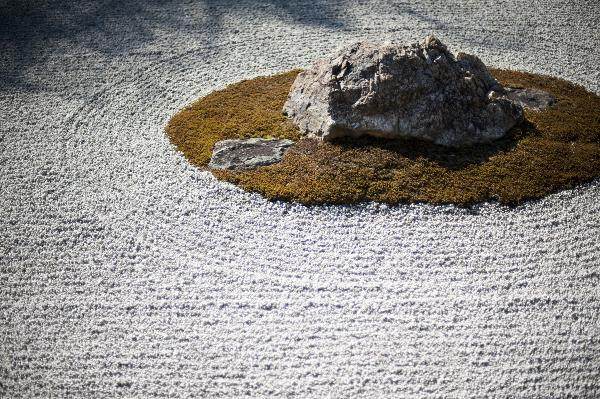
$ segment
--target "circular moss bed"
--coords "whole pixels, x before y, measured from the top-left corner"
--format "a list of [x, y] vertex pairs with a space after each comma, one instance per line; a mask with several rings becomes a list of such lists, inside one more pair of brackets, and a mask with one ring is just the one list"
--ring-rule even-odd
[[386, 140], [371, 138], [350, 141], [324, 142], [313, 139], [302, 139], [299, 131], [282, 113], [282, 108], [298, 70], [272, 76], [243, 81], [207, 95], [176, 114], [167, 125], [166, 132], [172, 141], [191, 163], [201, 168], [207, 168], [213, 146], [218, 140], [255, 137], [291, 139], [297, 141], [280, 163], [251, 170], [210, 170], [218, 178], [235, 184], [246, 190], [260, 193], [268, 198], [310, 204], [344, 204], [372, 201], [394, 204], [404, 202], [468, 205], [489, 200], [496, 200], [504, 204], [517, 204], [529, 199], [539, 198], [557, 190], [567, 188], [600, 176], [600, 98], [582, 87], [558, 78], [514, 71], [491, 69], [492, 73], [503, 85], [518, 88], [535, 88], [550, 92], [558, 102], [544, 111], [525, 110], [526, 121], [509, 132], [506, 137], [492, 143], [459, 149], [450, 149], [415, 140]]

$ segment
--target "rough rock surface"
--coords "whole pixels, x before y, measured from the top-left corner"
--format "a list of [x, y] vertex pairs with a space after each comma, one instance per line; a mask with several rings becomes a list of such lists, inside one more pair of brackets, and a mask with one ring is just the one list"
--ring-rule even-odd
[[273, 140], [257, 138], [249, 139], [222, 140], [215, 144], [210, 162], [209, 167], [216, 169], [250, 169], [279, 162], [282, 158], [286, 151], [294, 142], [290, 140]]
[[528, 88], [510, 88], [508, 87], [504, 89], [506, 93], [503, 97], [526, 108], [538, 111], [545, 109], [555, 104], [556, 100], [551, 94], [543, 90]]
[[355, 137], [366, 134], [388, 138], [414, 137], [447, 146], [459, 146], [490, 141], [501, 137], [523, 117], [522, 107], [500, 96], [506, 93], [503, 88], [491, 75], [483, 63], [475, 56], [459, 52], [456, 57], [436, 37], [428, 36], [423, 42], [409, 45], [390, 43], [378, 44], [359, 42], [345, 48], [331, 59], [319, 60], [309, 69], [299, 74], [291, 89], [284, 111], [305, 134], [329, 140], [345, 136]]

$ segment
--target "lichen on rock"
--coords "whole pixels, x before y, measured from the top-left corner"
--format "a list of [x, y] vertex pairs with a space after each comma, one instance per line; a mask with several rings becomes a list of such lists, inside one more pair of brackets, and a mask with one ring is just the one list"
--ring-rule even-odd
[[294, 142], [290, 140], [283, 140], [256, 138], [251, 138], [247, 139], [235, 139], [223, 140], [216, 143], [213, 149], [213, 153], [208, 167], [215, 169], [252, 169], [257, 167], [270, 165], [281, 161], [286, 151]]
[[503, 97], [526, 108], [536, 111], [541, 111], [555, 104], [557, 99], [549, 93], [543, 90], [531, 88], [514, 88], [506, 87]]
[[343, 49], [332, 58], [319, 60], [309, 69], [299, 74], [292, 87], [282, 111], [300, 128], [303, 134], [329, 140], [341, 137], [369, 135], [386, 138], [418, 138], [442, 145], [455, 147], [492, 141], [505, 135], [507, 131], [523, 120], [523, 107], [501, 96], [506, 93], [501, 84], [493, 77], [480, 59], [473, 55], [458, 53], [455, 57], [441, 41], [429, 35], [423, 42], [407, 45], [392, 43], [378, 44], [359, 42]]

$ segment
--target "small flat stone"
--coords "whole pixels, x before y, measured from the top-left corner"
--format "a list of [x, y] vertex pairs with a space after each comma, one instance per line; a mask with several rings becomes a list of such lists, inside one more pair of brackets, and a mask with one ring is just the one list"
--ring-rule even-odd
[[290, 140], [284, 140], [251, 138], [249, 139], [243, 139], [223, 140], [216, 143], [213, 149], [213, 153], [208, 167], [215, 169], [251, 169], [280, 162], [287, 150], [294, 142]]
[[522, 106], [523, 107], [538, 111], [546, 109], [556, 103], [556, 99], [549, 93], [540, 89], [524, 88], [515, 88], [505, 87], [506, 94], [503, 96], [513, 102]]

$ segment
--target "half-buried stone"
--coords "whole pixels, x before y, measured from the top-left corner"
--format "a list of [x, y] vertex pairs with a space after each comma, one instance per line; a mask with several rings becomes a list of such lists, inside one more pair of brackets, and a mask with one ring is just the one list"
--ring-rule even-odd
[[506, 87], [503, 97], [526, 108], [536, 111], [541, 111], [555, 104], [557, 100], [549, 93], [540, 89], [526, 88], [514, 88]]
[[263, 138], [251, 138], [249, 139], [238, 139], [224, 140], [220, 141], [215, 144], [209, 166], [214, 169], [252, 169], [257, 167], [270, 165], [281, 161], [287, 148], [291, 146], [294, 142], [290, 140], [262, 139]]
[[305, 135], [329, 141], [341, 137], [355, 137], [367, 135], [393, 139], [402, 138], [417, 138], [445, 146], [455, 147], [488, 142], [502, 137], [514, 126], [524, 120], [522, 107], [504, 96], [508, 93], [476, 56], [458, 52], [456, 57], [434, 36], [427, 36], [423, 42], [407, 45], [392, 43], [379, 44], [360, 42], [345, 48], [331, 58], [317, 61], [312, 67], [297, 76], [283, 110]]

